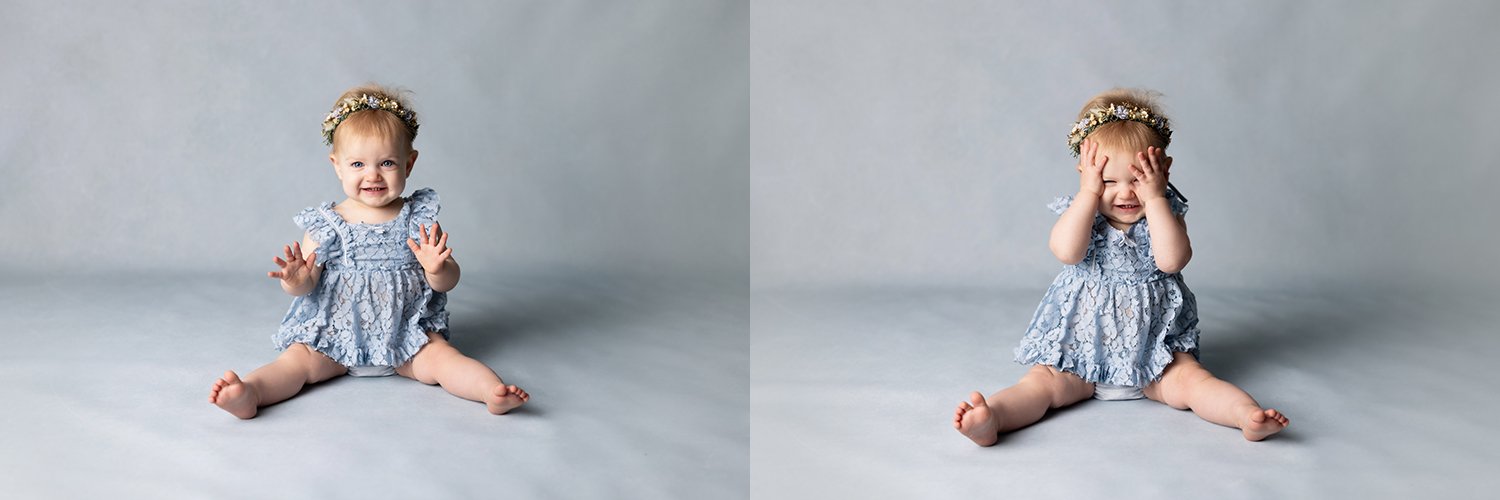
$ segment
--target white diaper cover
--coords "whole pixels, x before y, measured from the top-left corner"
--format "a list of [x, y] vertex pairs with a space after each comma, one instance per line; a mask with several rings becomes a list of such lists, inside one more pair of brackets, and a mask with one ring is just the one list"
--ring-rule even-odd
[[1109, 401], [1132, 400], [1143, 398], [1142, 387], [1096, 383], [1093, 397], [1096, 399]]
[[348, 366], [348, 375], [355, 377], [380, 377], [389, 376], [395, 374], [395, 368], [391, 366], [363, 365], [361, 366]]

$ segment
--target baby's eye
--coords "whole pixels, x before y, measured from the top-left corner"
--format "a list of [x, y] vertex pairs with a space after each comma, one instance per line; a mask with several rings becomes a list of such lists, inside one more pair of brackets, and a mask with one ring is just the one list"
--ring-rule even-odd
[[350, 164], [350, 166], [354, 168], [361, 168], [364, 166], [363, 162], [357, 161]]
[[382, 165], [380, 166], [387, 168], [393, 168], [397, 165], [392, 161], [390, 160], [386, 160], [380, 164]]
[[1102, 182], [1107, 185], [1116, 183], [1116, 181], [1112, 180], [1106, 180]]

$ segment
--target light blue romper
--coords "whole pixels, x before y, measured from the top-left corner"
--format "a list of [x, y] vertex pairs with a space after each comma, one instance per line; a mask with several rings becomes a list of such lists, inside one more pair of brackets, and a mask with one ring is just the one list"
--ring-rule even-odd
[[428, 341], [426, 332], [436, 332], [448, 338], [446, 295], [432, 290], [418, 261], [406, 242], [407, 237], [421, 239], [419, 224], [432, 225], [440, 209], [439, 198], [433, 190], [424, 188], [410, 194], [396, 218], [381, 224], [348, 223], [333, 210], [333, 201], [303, 210], [293, 219], [317, 244], [318, 264], [324, 268], [318, 286], [307, 295], [296, 297], [273, 338], [274, 347], [282, 351], [294, 343], [303, 343], [350, 369], [350, 375], [388, 375], [411, 359]]
[[[1051, 284], [1015, 352], [1015, 361], [1028, 365], [1048, 365], [1096, 384], [1096, 397], [1103, 399], [1139, 399], [1139, 389], [1158, 379], [1177, 352], [1187, 352], [1197, 357], [1199, 333], [1196, 300], [1179, 273], [1168, 274], [1157, 269], [1151, 249], [1147, 220], [1143, 219], [1122, 232], [1110, 225], [1103, 216], [1096, 214], [1090, 245], [1082, 262], [1065, 267]], [[1186, 214], [1187, 208], [1170, 189], [1166, 194], [1174, 214]], [[1060, 197], [1048, 207], [1060, 216], [1072, 202], [1072, 197]]]

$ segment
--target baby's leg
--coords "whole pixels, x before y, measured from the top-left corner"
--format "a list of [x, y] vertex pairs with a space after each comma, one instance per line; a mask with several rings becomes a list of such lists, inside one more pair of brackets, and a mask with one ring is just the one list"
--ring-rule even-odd
[[1027, 426], [1041, 419], [1048, 409], [1068, 406], [1092, 397], [1095, 385], [1086, 382], [1074, 374], [1059, 371], [1049, 366], [1035, 365], [1015, 385], [995, 393], [986, 400], [979, 391], [971, 393], [969, 400], [959, 404], [954, 416], [954, 426], [962, 433], [981, 446], [989, 446], [998, 442], [998, 434]]
[[1143, 393], [1150, 399], [1161, 402], [1180, 410], [1190, 409], [1203, 419], [1221, 425], [1240, 429], [1247, 440], [1258, 441], [1283, 430], [1290, 421], [1275, 409], [1263, 409], [1248, 393], [1233, 385], [1215, 377], [1201, 366], [1189, 353], [1175, 353], [1173, 362], [1168, 366], [1161, 379], [1144, 388]]
[[397, 373], [429, 385], [438, 384], [453, 395], [473, 401], [484, 402], [492, 414], [503, 414], [529, 401], [529, 394], [516, 386], [504, 384], [497, 374], [483, 363], [463, 355], [438, 334], [428, 333], [429, 341], [408, 363], [397, 368]]
[[248, 419], [256, 415], [259, 407], [268, 406], [287, 399], [299, 392], [307, 384], [320, 382], [346, 373], [348, 369], [300, 342], [290, 346], [274, 361], [255, 370], [241, 380], [235, 372], [229, 371], [215, 383], [209, 400], [239, 418]]

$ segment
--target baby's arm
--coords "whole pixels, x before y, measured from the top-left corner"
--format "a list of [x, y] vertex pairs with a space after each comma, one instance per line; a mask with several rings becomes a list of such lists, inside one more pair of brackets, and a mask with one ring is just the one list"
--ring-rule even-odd
[[434, 290], [438, 292], [446, 292], [451, 290], [455, 287], [460, 278], [460, 269], [454, 258], [450, 256], [445, 259], [440, 273], [426, 273], [426, 277]]
[[1060, 217], [1052, 229], [1049, 246], [1054, 255], [1064, 264], [1075, 265], [1082, 261], [1085, 256], [1092, 237], [1093, 226], [1100, 198], [1098, 194], [1080, 191], [1069, 207]]
[[452, 249], [447, 247], [448, 234], [440, 229], [440, 224], [435, 222], [430, 233], [425, 225], [420, 225], [422, 240], [418, 241], [414, 239], [408, 239], [408, 245], [423, 268], [425, 276], [430, 287], [437, 292], [447, 292], [456, 286], [460, 277], [460, 270], [452, 255]]
[[1171, 211], [1170, 204], [1165, 195], [1170, 158], [1162, 158], [1162, 149], [1151, 147], [1144, 153], [1137, 153], [1137, 162], [1141, 167], [1131, 167], [1140, 183], [1137, 194], [1143, 201], [1151, 239], [1151, 249], [1158, 269], [1166, 273], [1178, 273], [1185, 267], [1192, 257], [1192, 251], [1184, 219]]
[[321, 275], [322, 268], [316, 264], [318, 243], [310, 238], [310, 235], [304, 234], [303, 240], [300, 244], [296, 243], [284, 247], [285, 260], [277, 256], [272, 260], [281, 269], [267, 273], [269, 277], [280, 279], [283, 290], [287, 293], [294, 296], [302, 296], [310, 292], [316, 287]]
[[1092, 229], [1103, 189], [1103, 170], [1108, 161], [1108, 157], [1097, 155], [1098, 143], [1086, 139], [1081, 147], [1079, 168], [1080, 174], [1080, 190], [1067, 210], [1063, 213], [1055, 224], [1049, 240], [1049, 248], [1062, 263], [1069, 265], [1079, 264], [1086, 255], [1092, 236]]

